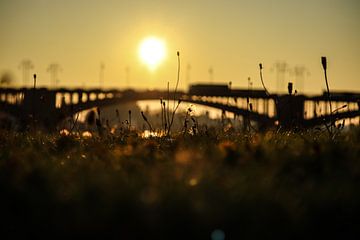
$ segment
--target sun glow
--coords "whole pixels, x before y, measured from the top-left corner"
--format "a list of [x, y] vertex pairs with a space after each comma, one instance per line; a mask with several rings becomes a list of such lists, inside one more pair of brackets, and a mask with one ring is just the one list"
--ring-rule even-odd
[[139, 56], [142, 62], [147, 65], [147, 66], [151, 71], [155, 70], [158, 66], [164, 59], [166, 55], [166, 51], [165, 42], [162, 40], [158, 38], [154, 37], [146, 37], [141, 43], [139, 47]]

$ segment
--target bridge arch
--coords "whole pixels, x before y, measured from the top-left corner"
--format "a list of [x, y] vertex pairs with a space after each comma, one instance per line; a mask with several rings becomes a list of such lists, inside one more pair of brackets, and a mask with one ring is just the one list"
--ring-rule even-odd
[[[292, 95], [264, 95], [263, 91], [245, 90], [231, 90], [209, 93], [206, 90], [203, 94], [193, 95], [183, 92], [177, 92], [159, 91], [155, 90], [151, 91], [140, 91], [128, 90], [120, 91], [115, 89], [111, 90], [93, 89], [89, 90], [79, 89], [59, 89], [49, 90], [44, 88], [30, 89], [13, 89], [9, 88], [3, 89], [0, 88], [0, 106], [2, 111], [5, 111], [25, 121], [30, 121], [29, 115], [36, 115], [38, 122], [42, 122], [49, 127], [55, 123], [77, 112], [95, 107], [101, 107], [130, 102], [145, 100], [173, 99], [181, 99], [185, 102], [216, 108], [242, 116], [258, 122], [273, 125], [276, 119], [280, 120], [280, 124], [287, 123], [286, 121], [291, 120], [293, 109], [288, 106], [289, 100], [297, 102], [299, 107], [295, 109], [296, 115], [301, 121], [302, 125], [307, 127], [315, 126], [334, 119], [351, 118], [358, 117], [360, 114], [359, 106], [360, 98], [360, 94], [354, 93], [332, 93], [331, 101], [340, 104], [344, 102], [350, 103], [354, 105], [353, 109], [320, 116], [311, 117], [310, 119], [304, 117], [304, 105], [308, 105], [316, 111], [316, 102], [326, 102], [328, 100], [327, 95], [314, 96]], [[253, 101], [253, 110], [259, 110], [257, 105], [265, 105], [264, 109], [268, 109], [267, 103], [272, 100], [277, 101], [273, 109], [276, 113], [272, 116], [266, 111], [262, 113], [258, 111], [249, 111], [247, 107], [231, 104], [226, 99], [232, 99], [236, 102], [239, 98], [243, 103], [249, 99]], [[217, 101], [211, 101], [215, 97], [222, 98]], [[310, 104], [303, 104], [306, 100]]]
[[[97, 107], [101, 108], [120, 104], [124, 104], [132, 102], [141, 101], [154, 100], [158, 100], [162, 99], [163, 93], [159, 93], [155, 94], [139, 94], [130, 96], [114, 97], [107, 98], [100, 100], [82, 102], [77, 104], [62, 106], [62, 112], [66, 114], [62, 115], [65, 117], [74, 116], [78, 113], [83, 111], [90, 110]], [[237, 116], [242, 116], [242, 118], [260, 123], [258, 125], [262, 128], [273, 126], [275, 122], [275, 118], [262, 114], [244, 109], [239, 108], [235, 106], [214, 102], [199, 100], [198, 98], [194, 99], [190, 96], [186, 95], [177, 96], [181, 99], [181, 104], [188, 103], [209, 107], [216, 109], [235, 114]], [[174, 100], [170, 98], [171, 106]]]

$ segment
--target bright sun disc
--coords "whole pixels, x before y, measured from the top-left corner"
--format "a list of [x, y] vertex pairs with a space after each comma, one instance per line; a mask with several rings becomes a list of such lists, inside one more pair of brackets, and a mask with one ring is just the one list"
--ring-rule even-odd
[[141, 42], [139, 49], [139, 55], [142, 62], [147, 65], [150, 70], [153, 70], [164, 60], [166, 52], [165, 48], [165, 44], [162, 40], [155, 37], [148, 37]]

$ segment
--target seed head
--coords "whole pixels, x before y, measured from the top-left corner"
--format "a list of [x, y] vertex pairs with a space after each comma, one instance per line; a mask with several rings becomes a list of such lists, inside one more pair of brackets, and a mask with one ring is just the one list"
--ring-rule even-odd
[[292, 95], [293, 87], [293, 83], [292, 82], [288, 82], [288, 91], [289, 95]]
[[321, 59], [322, 66], [325, 71], [327, 68], [327, 58], [324, 56], [322, 56]]

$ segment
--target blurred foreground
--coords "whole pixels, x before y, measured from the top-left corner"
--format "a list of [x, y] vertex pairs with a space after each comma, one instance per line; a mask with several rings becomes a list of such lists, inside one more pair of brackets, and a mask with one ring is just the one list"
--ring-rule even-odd
[[249, 133], [245, 134], [229, 128], [226, 133], [215, 128], [200, 132], [196, 135], [180, 134], [171, 138], [140, 138], [136, 132], [128, 132], [100, 137], [95, 135], [86, 136], [33, 133], [0, 132], [0, 187], [1, 237], [11, 238], [36, 236], [49, 238], [82, 236], [113, 237], [120, 239], [209, 239], [290, 238], [294, 239], [335, 237], [341, 240], [360, 233], [360, 129], [355, 127], [339, 134], [334, 140], [330, 140], [326, 132], [317, 130], [299, 133], [284, 132], [280, 133], [269, 132], [262, 134]]

